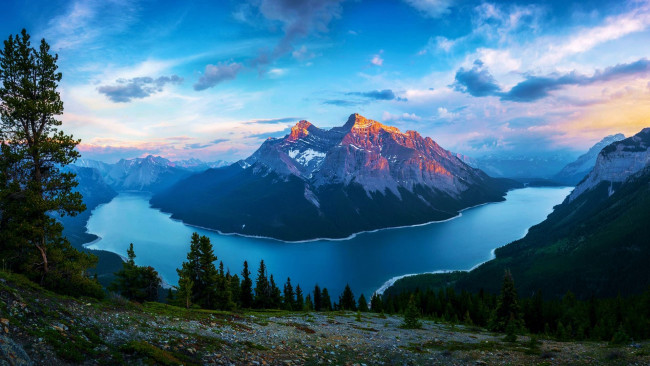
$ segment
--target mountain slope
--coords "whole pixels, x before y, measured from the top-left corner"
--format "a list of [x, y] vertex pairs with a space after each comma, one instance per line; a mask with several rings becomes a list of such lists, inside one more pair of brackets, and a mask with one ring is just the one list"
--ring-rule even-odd
[[188, 223], [217, 229], [223, 232], [272, 237], [284, 240], [305, 240], [323, 237], [340, 238], [362, 231], [390, 227], [416, 224], [453, 217], [463, 208], [485, 202], [502, 200], [506, 190], [518, 184], [513, 182], [493, 179], [479, 170], [470, 167], [428, 138], [423, 138], [415, 131], [403, 132], [353, 113], [343, 126], [327, 130], [320, 129], [306, 121], [301, 121], [292, 128], [291, 133], [283, 138], [266, 140], [258, 150], [245, 160], [226, 168], [208, 170], [181, 181], [170, 189], [154, 196], [151, 201], [153, 205]]
[[558, 205], [545, 221], [531, 228], [526, 236], [495, 251], [496, 258], [467, 273], [451, 279], [459, 289], [477, 291], [482, 288], [491, 292], [499, 291], [504, 270], [511, 270], [520, 294], [525, 297], [541, 289], [545, 296], [559, 297], [570, 291], [583, 299], [592, 296], [603, 297], [640, 293], [650, 285], [650, 225], [650, 127], [632, 137], [612, 144], [601, 151], [594, 169], [562, 204]]
[[203, 165], [198, 161], [183, 161], [178, 165], [164, 158], [150, 155], [144, 158], [128, 159], [122, 159], [114, 164], [109, 164], [92, 160], [82, 159], [77, 162], [78, 166], [90, 167], [98, 169], [109, 186], [118, 191], [131, 190], [156, 192], [167, 188], [196, 171], [208, 169], [209, 165]]
[[604, 138], [589, 149], [586, 153], [582, 155], [575, 161], [567, 165], [553, 177], [554, 180], [569, 185], [577, 185], [593, 168], [595, 166], [597, 157], [601, 150], [612, 143], [622, 140], [626, 137], [621, 133], [613, 135], [610, 135]]

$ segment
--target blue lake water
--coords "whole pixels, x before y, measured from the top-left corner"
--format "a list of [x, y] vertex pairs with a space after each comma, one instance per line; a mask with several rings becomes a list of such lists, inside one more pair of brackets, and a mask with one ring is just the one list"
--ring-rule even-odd
[[210, 237], [216, 255], [233, 274], [241, 272], [244, 260], [248, 261], [251, 272], [255, 275], [260, 259], [264, 260], [279, 287], [290, 277], [294, 286], [299, 283], [304, 290], [311, 290], [316, 283], [329, 289], [333, 300], [337, 298], [347, 282], [357, 297], [363, 292], [368, 297], [387, 281], [400, 275], [447, 270], [467, 270], [493, 257], [492, 250], [524, 236], [530, 227], [544, 220], [554, 206], [562, 202], [572, 188], [543, 188], [514, 189], [507, 194], [506, 201], [479, 206], [463, 211], [461, 216], [447, 221], [419, 226], [384, 230], [360, 234], [348, 240], [334, 241], [325, 240], [297, 243], [287, 243], [274, 240], [227, 235], [186, 225], [149, 205], [149, 195], [142, 193], [121, 193], [109, 203], [97, 207], [92, 213], [87, 226], [88, 232], [102, 238], [87, 246], [93, 249], [102, 249], [125, 256], [130, 242], [134, 244], [137, 264], [153, 266], [169, 284], [177, 284], [176, 270], [186, 258], [191, 234], [195, 232]]

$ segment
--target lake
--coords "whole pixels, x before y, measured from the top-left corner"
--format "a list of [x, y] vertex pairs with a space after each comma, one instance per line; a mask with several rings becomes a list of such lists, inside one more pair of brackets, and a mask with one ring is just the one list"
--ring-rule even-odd
[[110, 202], [99, 206], [93, 211], [87, 225], [88, 232], [100, 236], [98, 240], [88, 245], [89, 248], [106, 250], [125, 256], [130, 242], [134, 244], [137, 264], [153, 266], [167, 283], [176, 285], [178, 277], [175, 269], [180, 267], [189, 249], [190, 236], [195, 231], [210, 238], [217, 256], [231, 272], [239, 274], [243, 267], [243, 261], [247, 260], [254, 280], [260, 259], [264, 260], [279, 287], [290, 277], [293, 285], [299, 284], [306, 294], [317, 283], [322, 287], [327, 287], [334, 301], [348, 282], [357, 298], [363, 292], [368, 300], [372, 293], [388, 281], [402, 275], [447, 270], [466, 270], [492, 258], [494, 249], [524, 236], [530, 227], [544, 220], [554, 206], [562, 202], [573, 188], [542, 187], [511, 190], [506, 197], [506, 201], [487, 204], [465, 210], [460, 216], [446, 221], [418, 226], [383, 230], [359, 234], [347, 240], [321, 240], [309, 242], [289, 243], [268, 239], [227, 235], [186, 225], [149, 205], [149, 195], [145, 193], [121, 193]]

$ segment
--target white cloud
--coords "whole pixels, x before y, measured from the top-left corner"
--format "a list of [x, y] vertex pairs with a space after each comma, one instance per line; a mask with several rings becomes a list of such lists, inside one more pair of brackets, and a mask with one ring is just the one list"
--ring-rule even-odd
[[411, 6], [420, 12], [423, 16], [433, 18], [438, 18], [449, 13], [452, 6], [454, 2], [453, 0], [404, 0], [407, 4]]
[[384, 61], [380, 54], [384, 53], [382, 49], [378, 54], [373, 55], [373, 56], [370, 62], [374, 65], [377, 66], [382, 66]]

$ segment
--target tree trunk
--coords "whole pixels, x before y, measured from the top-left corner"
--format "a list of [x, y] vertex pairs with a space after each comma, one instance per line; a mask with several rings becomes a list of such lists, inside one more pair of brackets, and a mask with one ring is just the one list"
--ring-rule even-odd
[[43, 235], [42, 240], [43, 241], [42, 245], [35, 244], [36, 248], [40, 251], [43, 261], [43, 274], [41, 278], [41, 286], [43, 282], [43, 280], [48, 271], [48, 261], [46, 253], [45, 241], [45, 237]]

